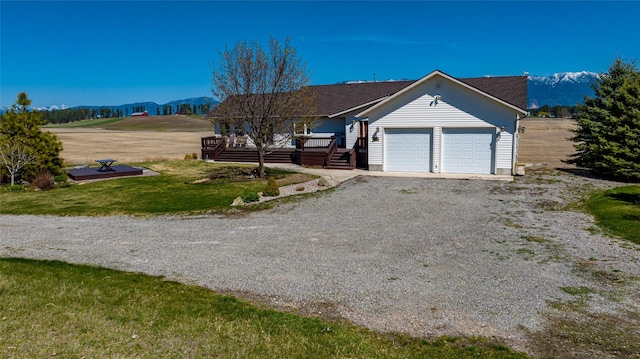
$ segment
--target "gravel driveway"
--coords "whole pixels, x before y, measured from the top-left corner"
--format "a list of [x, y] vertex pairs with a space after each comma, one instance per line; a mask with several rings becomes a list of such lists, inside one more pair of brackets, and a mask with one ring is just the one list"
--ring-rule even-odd
[[87, 263], [130, 271], [138, 271], [234, 293], [244, 293], [278, 307], [288, 307], [323, 316], [338, 316], [375, 330], [405, 332], [416, 336], [431, 337], [445, 334], [495, 336], [517, 349], [529, 351], [527, 333], [543, 330], [549, 302], [568, 302], [574, 298], [560, 287], [585, 287], [618, 291], [589, 273], [614, 273], [634, 280], [625, 281], [624, 294], [613, 300], [598, 292], [590, 296], [589, 311], [616, 314], [622, 309], [638, 313], [639, 246], [593, 234], [593, 220], [586, 215], [561, 209], [584, 188], [609, 187], [611, 183], [565, 174], [550, 176], [529, 176], [512, 183], [476, 180], [450, 180], [415, 178], [357, 177], [328, 192], [282, 204], [273, 209], [234, 217], [210, 216], [137, 218], [121, 217], [66, 217], [0, 216], [0, 256], [57, 259], [75, 263]]

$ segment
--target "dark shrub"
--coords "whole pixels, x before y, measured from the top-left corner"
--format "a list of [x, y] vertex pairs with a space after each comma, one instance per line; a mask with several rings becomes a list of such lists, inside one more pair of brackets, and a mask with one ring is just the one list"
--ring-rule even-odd
[[55, 185], [54, 177], [51, 173], [47, 172], [41, 172], [36, 175], [31, 184], [35, 188], [42, 190], [48, 190], [54, 187]]
[[64, 174], [55, 176], [54, 179], [55, 183], [60, 184], [60, 183], [64, 183], [68, 182], [68, 177], [66, 173]]
[[268, 182], [263, 191], [263, 195], [271, 197], [280, 195], [280, 192], [277, 184], [274, 178], [275, 177], [269, 177]]
[[245, 203], [256, 202], [258, 202], [260, 197], [259, 196], [257, 193], [253, 192], [247, 192], [240, 196]]

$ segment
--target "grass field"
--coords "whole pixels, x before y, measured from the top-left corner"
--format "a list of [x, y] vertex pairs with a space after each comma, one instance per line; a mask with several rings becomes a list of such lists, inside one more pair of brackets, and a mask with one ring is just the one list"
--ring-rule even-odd
[[634, 185], [632, 186], [619, 187], [604, 191], [599, 191], [592, 196], [587, 203], [587, 207], [590, 213], [594, 215], [598, 224], [613, 234], [631, 241], [640, 245], [640, 186]]
[[164, 131], [178, 131], [182, 132], [189, 131], [207, 131], [212, 129], [211, 123], [204, 119], [204, 115], [193, 115], [189, 116], [179, 115], [170, 115], [166, 116], [136, 117], [97, 119], [90, 119], [61, 124], [53, 124], [44, 126], [44, 128], [56, 130], [57, 129], [82, 128], [86, 129], [91, 128], [97, 128], [109, 130], [119, 130], [132, 131], [141, 130]]
[[520, 119], [520, 126], [525, 126], [525, 132], [520, 136], [519, 155], [518, 162], [536, 166], [545, 166], [553, 168], [571, 168], [575, 166], [563, 163], [562, 160], [566, 160], [570, 154], [574, 153], [573, 142], [567, 140], [574, 135], [571, 131], [575, 126], [575, 120], [568, 119], [530, 118]]
[[[44, 192], [28, 191], [13, 192], [0, 190], [1, 214], [61, 215], [66, 216], [93, 215], [151, 215], [177, 213], [227, 212], [235, 198], [245, 194], [263, 192], [267, 179], [246, 179], [245, 175], [249, 174], [256, 166], [242, 165], [209, 164], [203, 161], [179, 160], [147, 163], [143, 165], [162, 174], [157, 176], [141, 176], [126, 178], [120, 178], [58, 188]], [[276, 179], [279, 186], [304, 182], [314, 179], [312, 175], [268, 169], [268, 174]], [[210, 178], [215, 174], [216, 180], [211, 182], [194, 184], [194, 181]]]
[[0, 358], [7, 358], [321, 358], [526, 358], [526, 356], [484, 339], [443, 338], [432, 342], [408, 337], [379, 334], [354, 326], [260, 308], [227, 296], [219, 295], [207, 289], [166, 281], [161, 278], [94, 267], [67, 264], [63, 262], [0, 258]]
[[200, 138], [212, 135], [212, 125], [206, 120], [184, 116], [174, 115], [167, 116], [137, 117], [133, 118], [97, 120], [87, 120], [61, 125], [49, 125], [44, 129], [54, 133], [63, 144], [63, 150], [61, 155], [67, 165], [94, 164], [96, 159], [105, 158], [114, 158], [120, 163], [143, 162], [163, 160], [172, 160], [183, 159], [186, 154], [196, 153], [200, 156]]

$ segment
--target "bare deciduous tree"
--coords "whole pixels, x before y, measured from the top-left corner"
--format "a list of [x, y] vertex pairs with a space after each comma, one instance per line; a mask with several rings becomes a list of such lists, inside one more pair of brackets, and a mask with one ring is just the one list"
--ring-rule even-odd
[[214, 111], [214, 121], [224, 122], [245, 130], [258, 151], [259, 163], [258, 173], [260, 177], [264, 177], [264, 155], [271, 148], [278, 147], [290, 141], [294, 133], [294, 125], [311, 127], [316, 118], [316, 96], [308, 89], [309, 79], [305, 64], [287, 39], [284, 44], [272, 38], [265, 50], [256, 40], [250, 43], [241, 40], [231, 50], [227, 47], [219, 53], [218, 61], [214, 62], [212, 78], [212, 92], [221, 102]]
[[3, 161], [3, 165], [9, 173], [11, 178], [10, 184], [14, 186], [16, 174], [26, 165], [32, 163], [37, 159], [30, 148], [19, 141], [15, 140], [11, 140], [2, 136], [0, 139], [0, 157]]

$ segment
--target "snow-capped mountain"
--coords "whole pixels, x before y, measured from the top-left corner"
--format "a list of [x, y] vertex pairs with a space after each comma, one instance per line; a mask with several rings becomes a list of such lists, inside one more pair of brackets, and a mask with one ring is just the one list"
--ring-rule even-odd
[[579, 103], [583, 103], [584, 97], [595, 95], [591, 86], [600, 75], [594, 72], [582, 71], [580, 72], [568, 72], [556, 73], [550, 76], [528, 76], [528, 107], [533, 109], [545, 105], [553, 106], [556, 105], [573, 106]]

